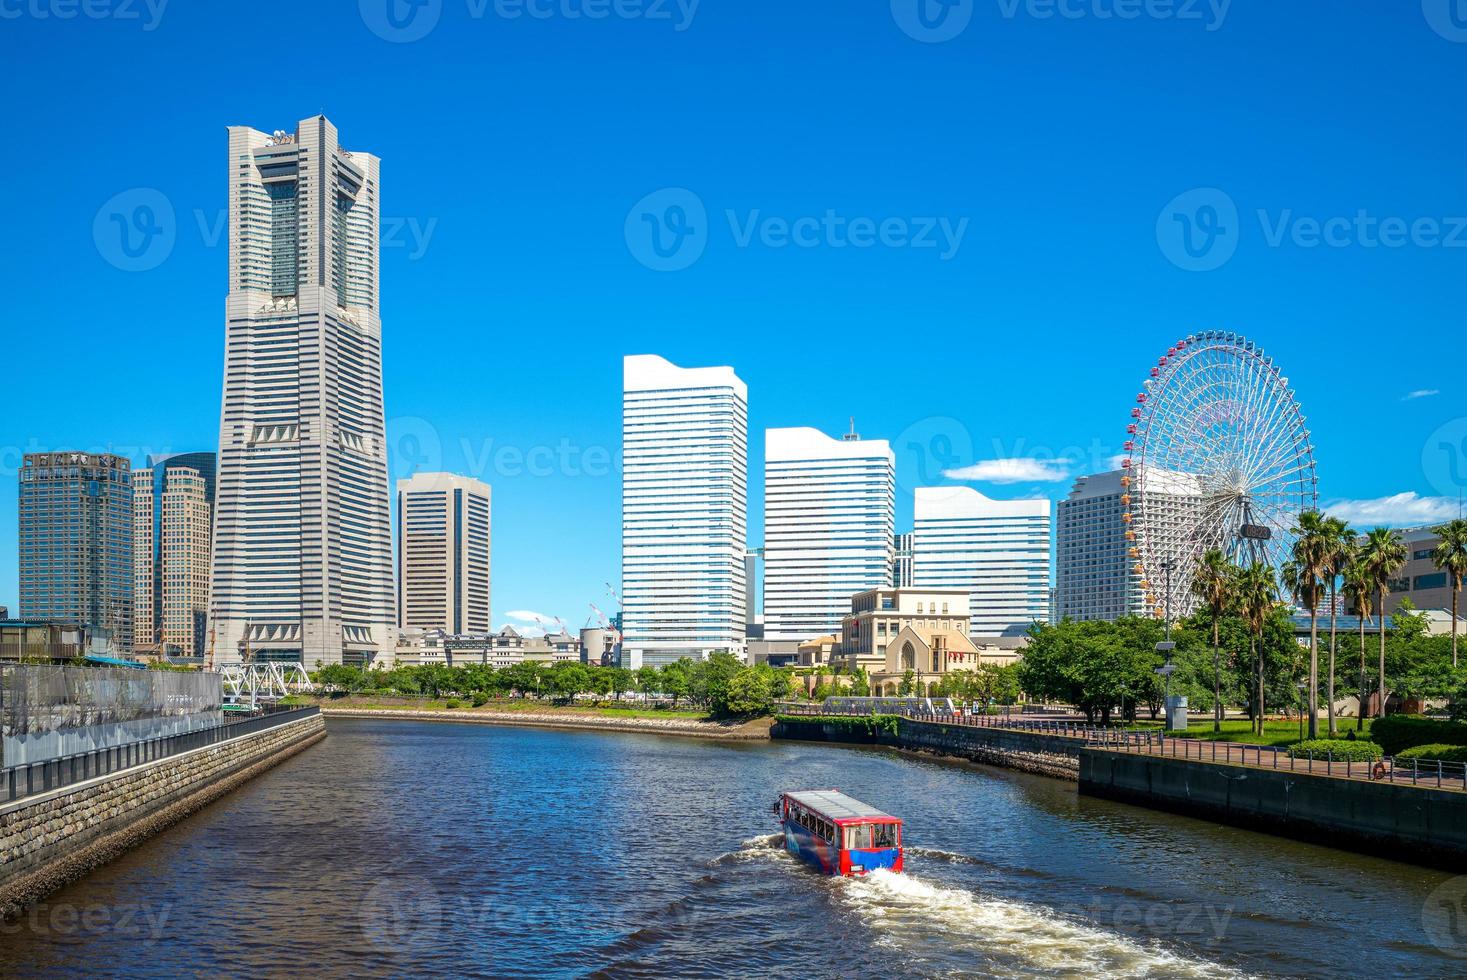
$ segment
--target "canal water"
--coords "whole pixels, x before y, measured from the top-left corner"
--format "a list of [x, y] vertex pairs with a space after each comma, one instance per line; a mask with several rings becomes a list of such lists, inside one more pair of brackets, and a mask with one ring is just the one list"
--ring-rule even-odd
[[[1467, 944], [1455, 945], [1440, 916], [1467, 888], [1447, 874], [1076, 796], [1074, 784], [875, 750], [795, 743], [729, 744], [668, 737], [386, 721], [332, 720], [328, 739], [41, 904], [25, 920], [0, 927], [0, 977], [484, 976], [491, 977], [1012, 977], [1445, 976], [1467, 971]], [[780, 789], [835, 787], [907, 819], [908, 873], [832, 881], [804, 869], [781, 851], [769, 807]]]

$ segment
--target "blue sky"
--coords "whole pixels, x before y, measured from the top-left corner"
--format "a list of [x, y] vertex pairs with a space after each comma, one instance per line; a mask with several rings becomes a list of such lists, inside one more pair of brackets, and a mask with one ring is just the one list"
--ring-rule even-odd
[[[1443, 515], [1467, 481], [1467, 410], [1462, 379], [1467, 213], [1467, 12], [1444, 0], [1203, 0], [962, 0], [946, 14], [911, 0], [657, 0], [406, 0], [323, 3], [96, 0], [85, 14], [58, 0], [0, 3], [0, 49], [14, 84], [3, 110], [10, 147], [3, 199], [6, 393], [0, 433], [0, 604], [16, 604], [15, 477], [23, 451], [110, 448], [130, 454], [215, 448], [222, 365], [227, 124], [277, 129], [324, 110], [348, 144], [383, 157], [385, 386], [395, 477], [422, 466], [474, 473], [494, 485], [494, 619], [533, 609], [579, 625], [618, 574], [620, 356], [652, 351], [684, 365], [734, 364], [751, 388], [751, 539], [759, 541], [763, 428], [799, 424], [893, 439], [900, 458], [899, 525], [910, 521], [910, 488], [938, 472], [1002, 458], [1025, 480], [976, 484], [992, 496], [1064, 495], [1070, 478], [1118, 453], [1133, 396], [1158, 354], [1192, 329], [1238, 330], [1282, 362], [1311, 421], [1323, 495], [1363, 522], [1382, 513], [1407, 522]], [[702, 241], [666, 264], [638, 234], [635, 206], [646, 197], [663, 214], [669, 202], [703, 208]], [[133, 262], [106, 235], [112, 209], [161, 199], [162, 250]], [[1216, 248], [1188, 254], [1168, 207], [1223, 216]], [[1332, 244], [1317, 244], [1309, 221], [1328, 222]], [[848, 235], [863, 224], [874, 242], [855, 248]], [[779, 231], [805, 217], [798, 245]]]

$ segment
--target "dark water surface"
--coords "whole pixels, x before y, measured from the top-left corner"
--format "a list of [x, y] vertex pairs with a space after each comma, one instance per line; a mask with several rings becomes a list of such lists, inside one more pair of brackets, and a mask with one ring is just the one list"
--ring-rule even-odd
[[[75, 885], [51, 896], [24, 921], [0, 927], [0, 977], [324, 976], [883, 977], [972, 976], [1448, 976], [1467, 971], [1467, 946], [1433, 945], [1422, 918], [1428, 899], [1457, 887], [1450, 875], [1076, 796], [1073, 784], [871, 750], [796, 743], [727, 744], [677, 738], [387, 721], [332, 720], [328, 739]], [[808, 872], [780, 851], [768, 805], [780, 789], [834, 787], [907, 818], [908, 874], [832, 881]]]

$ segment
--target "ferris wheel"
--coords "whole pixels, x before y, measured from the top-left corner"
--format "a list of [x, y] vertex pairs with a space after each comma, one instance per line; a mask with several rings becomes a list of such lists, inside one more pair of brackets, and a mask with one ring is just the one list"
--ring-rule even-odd
[[1121, 504], [1128, 554], [1147, 609], [1156, 617], [1180, 618], [1196, 607], [1189, 587], [1199, 557], [1216, 547], [1238, 564], [1262, 563], [1277, 568], [1288, 558], [1299, 514], [1318, 507], [1317, 476], [1310, 431], [1287, 378], [1259, 346], [1234, 333], [1203, 332], [1181, 339], [1158, 360], [1131, 410], [1123, 464]]

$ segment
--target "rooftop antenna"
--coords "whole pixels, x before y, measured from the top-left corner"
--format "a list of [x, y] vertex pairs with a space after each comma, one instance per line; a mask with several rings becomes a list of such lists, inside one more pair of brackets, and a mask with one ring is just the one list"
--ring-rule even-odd
[[853, 415], [850, 418], [850, 428], [848, 433], [843, 436], [843, 441], [860, 441], [860, 436], [856, 431]]

